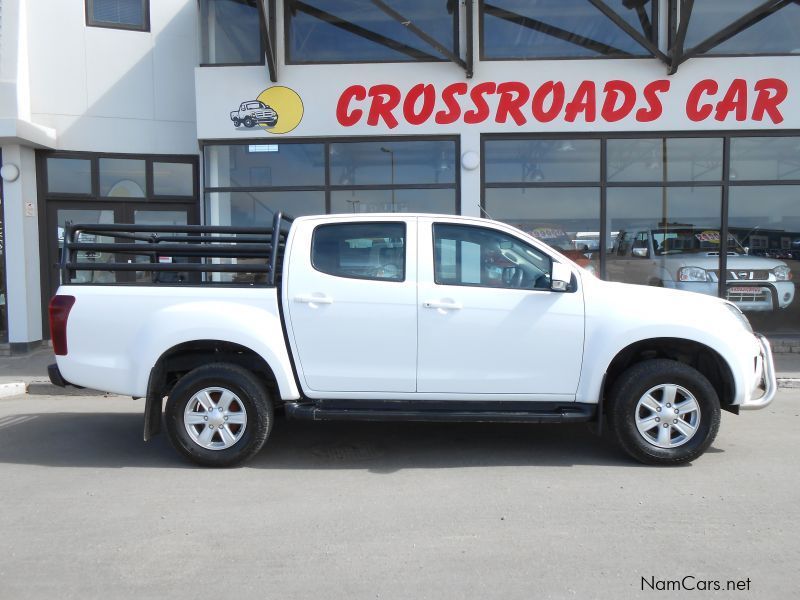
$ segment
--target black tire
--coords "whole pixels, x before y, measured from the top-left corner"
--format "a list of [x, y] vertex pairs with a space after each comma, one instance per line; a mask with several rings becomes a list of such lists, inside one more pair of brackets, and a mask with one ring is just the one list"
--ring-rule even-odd
[[240, 126], [241, 122], [239, 118], [234, 116], [233, 121], [234, 126], [238, 128]]
[[[214, 467], [230, 467], [244, 462], [260, 451], [269, 436], [273, 421], [273, 405], [263, 384], [249, 371], [237, 365], [226, 363], [211, 363], [197, 368], [183, 376], [174, 387], [166, 403], [166, 426], [170, 441], [176, 449], [190, 460], [200, 465]], [[235, 399], [230, 402], [233, 409], [229, 414], [234, 415], [244, 413], [245, 424], [241, 426], [244, 430], [231, 432], [237, 425], [228, 425], [228, 435], [238, 439], [227, 448], [218, 426], [209, 443], [220, 445], [221, 449], [209, 449], [201, 445], [202, 437], [196, 434], [204, 431], [208, 424], [186, 425], [185, 418], [188, 403], [197, 403], [195, 395], [208, 388], [219, 388], [232, 392]], [[195, 436], [201, 439], [196, 441], [187, 430], [194, 426]], [[215, 401], [221, 404], [222, 394]], [[205, 413], [191, 413], [200, 416]], [[215, 392], [211, 392], [212, 402]]]
[[256, 122], [254, 118], [250, 116], [246, 116], [242, 121], [245, 127], [250, 128], [254, 127], [256, 124]]
[[[613, 385], [607, 398], [609, 427], [624, 450], [635, 459], [643, 463], [653, 465], [675, 465], [689, 462], [702, 455], [715, 439], [719, 428], [721, 415], [719, 398], [714, 388], [705, 376], [690, 366], [673, 360], [663, 359], [652, 359], [634, 365], [624, 372]], [[699, 409], [685, 414], [674, 414], [675, 406], [682, 407], [689, 397], [685, 392], [694, 398]], [[678, 386], [677, 398], [679, 402], [667, 404], [667, 392], [657, 386]], [[651, 418], [659, 424], [652, 423], [650, 430], [641, 434], [637, 425], [637, 418], [641, 418], [643, 422]], [[639, 405], [654, 387], [651, 398], [655, 397], [658, 409]], [[674, 447], [661, 447], [657, 445], [661, 438], [657, 436], [666, 423], [664, 437], [668, 436], [666, 444], [675, 443]], [[694, 433], [690, 436], [683, 433], [694, 418]], [[681, 441], [683, 435], [689, 439]]]

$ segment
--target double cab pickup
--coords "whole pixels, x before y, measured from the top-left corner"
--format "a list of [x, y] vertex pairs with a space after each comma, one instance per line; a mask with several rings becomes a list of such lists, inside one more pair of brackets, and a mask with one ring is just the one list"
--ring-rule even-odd
[[[130, 225], [67, 225], [60, 286], [49, 308], [57, 364], [50, 366], [51, 381], [144, 398], [144, 437], [149, 440], [164, 425], [174, 447], [191, 461], [210, 466], [231, 466], [255, 456], [269, 438], [278, 409], [290, 418], [320, 420], [485, 421], [535, 423], [593, 422], [596, 430], [606, 426], [630, 456], [647, 464], [669, 465], [691, 461], [706, 451], [718, 432], [721, 412], [765, 407], [774, 398], [776, 383], [770, 347], [733, 302], [701, 294], [600, 280], [536, 238], [506, 224], [485, 219], [424, 214], [362, 214], [311, 216], [289, 219], [277, 213], [272, 228]], [[76, 276], [88, 268], [117, 272], [116, 283], [92, 284]], [[86, 252], [114, 253], [117, 262], [82, 262]], [[164, 271], [182, 272], [182, 277], [163, 278]], [[129, 262], [131, 254], [151, 258]]]

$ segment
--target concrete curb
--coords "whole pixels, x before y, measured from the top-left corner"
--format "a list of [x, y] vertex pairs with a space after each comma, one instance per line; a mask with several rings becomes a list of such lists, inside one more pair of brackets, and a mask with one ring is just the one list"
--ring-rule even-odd
[[26, 384], [23, 382], [12, 382], [8, 383], [4, 383], [0, 384], [0, 398], [10, 397], [25, 394], [26, 392]]
[[778, 378], [777, 380], [779, 388], [800, 388], [800, 378]]

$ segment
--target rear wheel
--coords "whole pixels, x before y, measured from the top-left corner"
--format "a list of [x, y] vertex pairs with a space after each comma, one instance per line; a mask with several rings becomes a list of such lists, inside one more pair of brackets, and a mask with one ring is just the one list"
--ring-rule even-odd
[[238, 117], [234, 117], [233, 119], [233, 123], [235, 127], [239, 127], [241, 123], [240, 119]]
[[264, 386], [250, 371], [233, 364], [217, 363], [202, 366], [190, 372], [180, 379], [170, 394], [166, 407], [166, 423], [170, 441], [177, 450], [192, 461], [205, 466], [224, 467], [236, 465], [255, 455], [262, 447], [269, 435], [273, 419], [273, 407]]
[[666, 359], [653, 359], [636, 364], [623, 373], [612, 387], [609, 396], [609, 424], [623, 449], [634, 458], [646, 464], [671, 465], [690, 462], [705, 452], [715, 438], [720, 424], [720, 407], [717, 393], [706, 377], [695, 369], [683, 363]]

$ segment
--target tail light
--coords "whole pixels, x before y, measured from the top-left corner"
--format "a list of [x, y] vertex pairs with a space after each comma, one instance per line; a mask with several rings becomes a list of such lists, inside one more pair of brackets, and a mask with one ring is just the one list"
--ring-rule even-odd
[[75, 302], [75, 297], [70, 295], [56, 295], [51, 300], [49, 306], [49, 319], [52, 342], [55, 354], [63, 356], [68, 354], [67, 343], [67, 322], [70, 311]]

